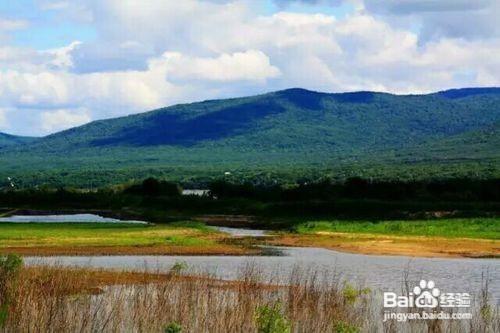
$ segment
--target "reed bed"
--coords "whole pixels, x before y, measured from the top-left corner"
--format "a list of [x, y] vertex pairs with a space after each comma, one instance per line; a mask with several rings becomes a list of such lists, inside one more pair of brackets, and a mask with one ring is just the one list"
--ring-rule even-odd
[[431, 322], [421, 321], [412, 323], [382, 322], [381, 308], [375, 293], [343, 282], [340, 275], [327, 275], [311, 269], [296, 267], [285, 283], [263, 275], [257, 266], [249, 264], [240, 270], [238, 281], [221, 281], [209, 275], [193, 276], [183, 276], [178, 273], [183, 267], [174, 268], [170, 273], [148, 272], [136, 273], [42, 266], [21, 268], [18, 272], [6, 274], [0, 270], [0, 295], [5, 315], [0, 324], [0, 332], [218, 332], [252, 332], [267, 333], [304, 332], [336, 332], [343, 333], [366, 332], [497, 332], [500, 327], [498, 312], [494, 309], [479, 309], [473, 320], [461, 322]]

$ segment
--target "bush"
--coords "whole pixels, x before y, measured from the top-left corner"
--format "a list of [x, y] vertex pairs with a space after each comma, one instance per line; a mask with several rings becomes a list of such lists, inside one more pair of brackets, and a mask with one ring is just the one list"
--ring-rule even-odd
[[279, 302], [271, 306], [267, 305], [263, 306], [257, 308], [256, 320], [258, 332], [261, 333], [291, 333], [291, 326], [289, 321], [283, 314], [281, 309], [281, 305]]
[[350, 284], [346, 283], [342, 291], [343, 296], [345, 301], [349, 304], [353, 305], [361, 296], [366, 295], [370, 293], [370, 289], [368, 288], [361, 289], [361, 290], [356, 288]]
[[179, 324], [175, 322], [170, 322], [165, 328], [164, 333], [181, 333], [182, 331], [182, 326]]

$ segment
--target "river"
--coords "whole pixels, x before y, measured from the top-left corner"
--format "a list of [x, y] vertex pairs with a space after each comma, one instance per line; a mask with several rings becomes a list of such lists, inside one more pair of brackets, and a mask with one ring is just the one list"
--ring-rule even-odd
[[[474, 296], [478, 296], [484, 279], [488, 277], [492, 303], [500, 304], [500, 261], [496, 259], [475, 259], [461, 258], [453, 259], [431, 258], [414, 258], [402, 256], [388, 256], [353, 254], [318, 248], [267, 247], [274, 254], [265, 256], [106, 256], [82, 256], [30, 257], [26, 258], [27, 264], [54, 264], [66, 266], [92, 267], [114, 269], [168, 271], [178, 262], [185, 262], [188, 267], [185, 273], [208, 273], [223, 279], [237, 279], [242, 269], [251, 265], [260, 270], [269, 280], [286, 282], [293, 270], [299, 267], [320, 272], [322, 276], [337, 276], [351, 283], [366, 286], [376, 290], [400, 292], [405, 279], [412, 288], [422, 279], [433, 280], [440, 291], [457, 293], [467, 292]], [[239, 229], [222, 227], [218, 230], [230, 233], [233, 237], [252, 236], [263, 236], [266, 232], [259, 230]]]

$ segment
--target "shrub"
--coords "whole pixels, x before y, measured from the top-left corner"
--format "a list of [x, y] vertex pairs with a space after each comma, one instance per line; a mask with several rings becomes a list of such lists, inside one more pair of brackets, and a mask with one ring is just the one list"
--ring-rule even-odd
[[182, 326], [179, 324], [175, 322], [170, 322], [165, 328], [164, 333], [181, 333], [182, 331]]
[[259, 333], [287, 333], [291, 332], [291, 326], [289, 321], [283, 314], [281, 308], [281, 303], [278, 302], [271, 306], [267, 305], [258, 307], [256, 312], [256, 318], [257, 328]]
[[368, 288], [361, 289], [361, 290], [356, 288], [350, 284], [346, 283], [342, 291], [343, 296], [345, 301], [349, 304], [354, 304], [361, 296], [366, 295], [370, 293], [370, 289]]

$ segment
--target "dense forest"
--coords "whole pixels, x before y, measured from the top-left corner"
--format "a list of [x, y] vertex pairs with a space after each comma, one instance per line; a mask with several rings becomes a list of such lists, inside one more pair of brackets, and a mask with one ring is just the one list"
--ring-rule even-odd
[[0, 149], [17, 145], [20, 145], [30, 143], [36, 141], [37, 138], [33, 137], [28, 137], [11, 135], [3, 133], [0, 133]]
[[9, 186], [8, 176], [18, 188], [49, 186], [72, 186], [90, 189], [115, 184], [138, 181], [150, 176], [179, 182], [186, 186], [202, 187], [225, 174], [230, 175], [228, 181], [249, 181], [253, 183], [275, 182], [281, 184], [292, 184], [301, 179], [320, 181], [325, 178], [341, 181], [354, 177], [410, 181], [415, 180], [465, 178], [488, 179], [500, 177], [500, 87], [452, 90], [424, 95], [393, 95], [384, 93], [362, 92], [331, 94], [314, 92], [301, 89], [292, 89], [251, 97], [208, 101], [174, 106], [120, 118], [97, 121], [38, 139], [18, 139], [25, 142], [12, 143], [15, 137], [9, 137], [10, 144], [0, 145], [0, 186]]
[[184, 195], [179, 184], [153, 178], [148, 178], [141, 182], [103, 188], [93, 191], [66, 188], [48, 189], [5, 190], [0, 193], [0, 207], [12, 208], [41, 209], [55, 211], [78, 209], [118, 211], [136, 217], [158, 222], [167, 222], [180, 216], [191, 216], [201, 214], [247, 214], [267, 217], [334, 216], [338, 218], [412, 218], [433, 217], [435, 212], [445, 216], [497, 216], [500, 211], [500, 179], [482, 180], [461, 179], [434, 181], [412, 181], [406, 182], [384, 181], [371, 181], [359, 178], [351, 178], [343, 182], [326, 181], [311, 183], [306, 182], [288, 186], [268, 184], [236, 183], [219, 180], [209, 183], [206, 196]]

